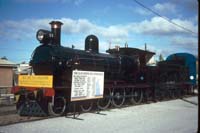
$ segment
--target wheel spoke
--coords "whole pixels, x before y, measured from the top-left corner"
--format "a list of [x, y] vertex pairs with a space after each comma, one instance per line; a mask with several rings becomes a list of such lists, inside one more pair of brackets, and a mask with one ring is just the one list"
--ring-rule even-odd
[[112, 96], [110, 89], [107, 89], [105, 93], [104, 92], [104, 97], [102, 99], [98, 99], [97, 103], [97, 107], [102, 110], [103, 110], [107, 109], [110, 105], [111, 101], [111, 94]]
[[125, 100], [125, 89], [120, 89], [114, 88], [113, 91], [112, 103], [114, 106], [119, 108], [120, 107], [124, 104]]
[[48, 108], [49, 114], [54, 116], [58, 116], [62, 115], [65, 111], [66, 107], [66, 99], [64, 97], [58, 96], [60, 97], [55, 97], [53, 105], [52, 103], [50, 103], [48, 104]]
[[93, 106], [93, 102], [88, 102], [86, 103], [82, 103], [84, 104], [80, 105], [81, 109], [83, 112], [87, 112], [91, 111], [91, 110]]
[[142, 89], [138, 88], [134, 89], [132, 89], [132, 93], [131, 102], [134, 104], [140, 104], [142, 102], [143, 98], [143, 93]]

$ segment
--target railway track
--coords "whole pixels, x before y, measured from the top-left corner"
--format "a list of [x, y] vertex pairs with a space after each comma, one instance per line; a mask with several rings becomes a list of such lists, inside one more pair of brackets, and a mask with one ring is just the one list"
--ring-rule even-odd
[[0, 106], [0, 126], [3, 126], [17, 123], [24, 122], [34, 121], [43, 119], [47, 119], [49, 117], [31, 117], [19, 116], [16, 110], [15, 105], [11, 105], [7, 106]]
[[[0, 126], [3, 126], [13, 124], [25, 122], [37, 121], [51, 118], [55, 118], [57, 116], [39, 117], [23, 116], [19, 116], [19, 115], [16, 110], [15, 107], [15, 105], [11, 105], [13, 106], [0, 106]], [[67, 118], [73, 118], [73, 112], [71, 112], [66, 114], [65, 114]], [[130, 103], [126, 102], [127, 103], [123, 105], [122, 108], [130, 106], [136, 106], [136, 105], [131, 105]], [[186, 98], [191, 97], [196, 95], [186, 95], [188, 96], [184, 96], [184, 98], [180, 98], [180, 99], [185, 101]], [[141, 104], [137, 105], [137, 106], [141, 105], [142, 104], [148, 104], [153, 103], [153, 101], [150, 101], [146, 102], [142, 102]], [[167, 99], [163, 100], [158, 102], [160, 102], [164, 101], [177, 100], [175, 99]], [[98, 111], [94, 110], [90, 111], [93, 112], [97, 112], [98, 114]], [[110, 106], [112, 107], [108, 108], [109, 109], [113, 109], [114, 107]], [[77, 113], [76, 116], [76, 118], [79, 114], [76, 112]], [[191, 104], [193, 104], [192, 102]]]
[[13, 105], [4, 106], [0, 106], [0, 126], [3, 126], [13, 124], [25, 122], [27, 122], [41, 120], [49, 118], [52, 118], [50, 117], [36, 117], [24, 116], [20, 116], [17, 112], [16, 107], [13, 103]]

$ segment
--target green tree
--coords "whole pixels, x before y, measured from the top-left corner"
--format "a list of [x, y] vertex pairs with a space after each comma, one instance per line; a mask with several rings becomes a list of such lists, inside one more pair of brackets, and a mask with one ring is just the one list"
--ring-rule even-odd
[[2, 57], [1, 58], [1, 59], [6, 60], [7, 60], [9, 59], [5, 56], [4, 56]]
[[161, 53], [159, 56], [159, 61], [164, 61], [164, 59]]

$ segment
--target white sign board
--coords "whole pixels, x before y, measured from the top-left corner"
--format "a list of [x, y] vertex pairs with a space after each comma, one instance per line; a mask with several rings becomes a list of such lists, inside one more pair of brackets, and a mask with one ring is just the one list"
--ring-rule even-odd
[[91, 99], [103, 98], [104, 82], [104, 72], [90, 71], [82, 71], [74, 70], [72, 76], [71, 96], [71, 101], [75, 101]]

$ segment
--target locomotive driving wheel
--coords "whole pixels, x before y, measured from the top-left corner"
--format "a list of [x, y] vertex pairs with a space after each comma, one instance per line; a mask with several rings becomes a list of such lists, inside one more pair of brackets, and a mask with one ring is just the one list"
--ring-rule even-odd
[[93, 106], [93, 102], [91, 101], [87, 102], [83, 102], [83, 103], [84, 104], [80, 105], [81, 109], [83, 112], [87, 112], [91, 111]]
[[143, 90], [140, 88], [133, 88], [131, 92], [131, 96], [132, 94], [130, 101], [131, 99], [131, 103], [134, 104], [140, 104], [142, 102], [143, 98]]
[[54, 98], [54, 102], [52, 103], [48, 103], [48, 110], [50, 115], [55, 116], [59, 116], [63, 115], [64, 111], [65, 113], [66, 105], [66, 99], [65, 98], [61, 96], [58, 96]]
[[109, 88], [105, 93], [103, 98], [102, 99], [98, 99], [97, 103], [97, 107], [102, 110], [103, 110], [107, 109], [110, 105], [111, 101], [111, 96], [112, 94]]
[[119, 108], [120, 107], [124, 104], [125, 100], [125, 94], [126, 96], [125, 89], [119, 88], [121, 89], [117, 88], [114, 88], [112, 94], [112, 105], [115, 105], [113, 106]]

